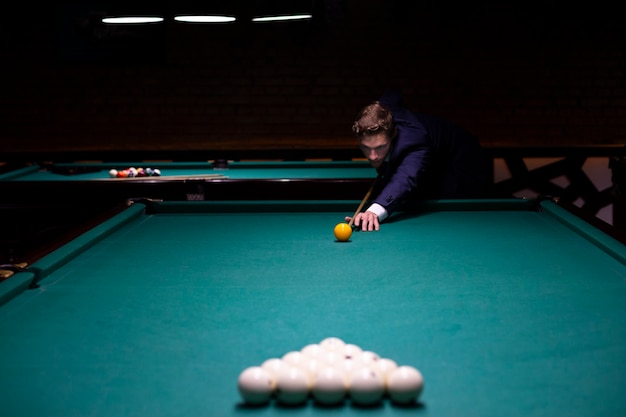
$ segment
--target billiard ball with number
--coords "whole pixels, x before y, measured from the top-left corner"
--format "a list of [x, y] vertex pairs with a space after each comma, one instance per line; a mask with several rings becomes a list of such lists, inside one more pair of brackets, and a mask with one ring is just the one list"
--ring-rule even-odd
[[238, 389], [241, 396], [246, 404], [255, 405], [259, 405], [267, 403], [270, 399], [276, 386], [275, 379], [268, 371], [258, 366], [254, 366], [245, 369], [240, 375], [238, 379]]
[[369, 406], [377, 404], [381, 401], [384, 393], [384, 382], [382, 377], [377, 371], [372, 368], [363, 367], [358, 369], [350, 375], [349, 383], [349, 395], [351, 399], [355, 404], [360, 405]]

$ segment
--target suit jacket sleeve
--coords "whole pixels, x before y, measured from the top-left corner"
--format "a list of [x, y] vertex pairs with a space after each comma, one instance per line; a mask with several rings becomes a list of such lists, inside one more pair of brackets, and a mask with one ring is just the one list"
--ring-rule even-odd
[[379, 100], [382, 104], [391, 109], [397, 130], [397, 136], [395, 140], [387, 162], [379, 174], [378, 189], [380, 191], [374, 201], [384, 207], [389, 215], [404, 201], [423, 185], [426, 170], [432, 158], [430, 138], [425, 127], [412, 112], [404, 107], [401, 92], [394, 90], [387, 90]]
[[431, 153], [427, 141], [427, 136], [423, 127], [417, 126], [412, 127], [402, 126], [397, 121], [398, 136], [387, 162], [381, 170], [379, 178], [379, 187], [380, 191], [374, 201], [382, 206], [391, 214], [401, 203], [409, 198], [422, 184], [427, 167], [431, 159]]

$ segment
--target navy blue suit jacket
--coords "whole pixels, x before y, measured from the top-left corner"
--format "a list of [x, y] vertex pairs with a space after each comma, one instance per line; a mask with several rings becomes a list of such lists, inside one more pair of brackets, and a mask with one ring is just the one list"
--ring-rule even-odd
[[403, 107], [398, 93], [389, 93], [378, 101], [392, 111], [398, 135], [394, 138], [386, 163], [380, 168], [377, 186], [377, 195], [373, 201], [384, 207], [390, 215], [403, 202], [420, 199], [461, 198], [477, 198], [483, 196], [488, 181], [486, 160], [478, 140], [468, 132], [459, 126], [443, 119], [413, 112]]

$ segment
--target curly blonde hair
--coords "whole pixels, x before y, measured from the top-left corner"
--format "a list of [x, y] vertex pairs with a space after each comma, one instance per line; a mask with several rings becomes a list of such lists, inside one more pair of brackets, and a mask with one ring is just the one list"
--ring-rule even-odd
[[376, 135], [385, 132], [389, 135], [390, 138], [395, 138], [396, 130], [391, 110], [381, 104], [380, 102], [376, 101], [366, 106], [358, 113], [357, 117], [352, 126], [352, 130], [355, 135], [360, 138], [367, 136]]

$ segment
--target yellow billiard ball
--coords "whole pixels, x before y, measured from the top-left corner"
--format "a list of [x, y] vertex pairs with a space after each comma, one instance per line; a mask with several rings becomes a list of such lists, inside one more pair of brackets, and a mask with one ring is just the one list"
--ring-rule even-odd
[[334, 230], [334, 234], [337, 240], [343, 242], [348, 241], [350, 238], [352, 234], [352, 229], [350, 225], [346, 223], [340, 223], [335, 226]]

